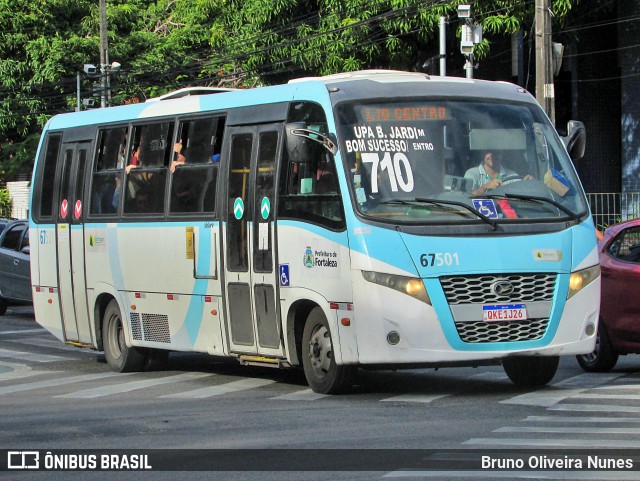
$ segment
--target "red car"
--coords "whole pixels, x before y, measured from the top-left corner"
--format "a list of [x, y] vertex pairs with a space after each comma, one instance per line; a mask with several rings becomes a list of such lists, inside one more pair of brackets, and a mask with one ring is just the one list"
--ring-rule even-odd
[[640, 282], [640, 218], [609, 226], [598, 245], [601, 268], [601, 303], [600, 318], [595, 349], [591, 354], [577, 356], [577, 360], [583, 369], [590, 372], [602, 372], [612, 370], [621, 354], [640, 353], [640, 295], [634, 294]]

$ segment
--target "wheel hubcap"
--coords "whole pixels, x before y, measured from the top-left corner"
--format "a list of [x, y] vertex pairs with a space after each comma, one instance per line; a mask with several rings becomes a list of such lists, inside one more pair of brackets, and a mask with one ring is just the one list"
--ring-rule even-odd
[[126, 345], [126, 342], [124, 336], [124, 332], [120, 318], [115, 315], [110, 319], [110, 330], [111, 350], [114, 358], [118, 360], [121, 356], [123, 351]]
[[317, 326], [314, 331], [310, 339], [309, 348], [309, 356], [313, 370], [318, 376], [323, 377], [329, 372], [332, 356], [332, 346], [329, 331], [323, 326]]

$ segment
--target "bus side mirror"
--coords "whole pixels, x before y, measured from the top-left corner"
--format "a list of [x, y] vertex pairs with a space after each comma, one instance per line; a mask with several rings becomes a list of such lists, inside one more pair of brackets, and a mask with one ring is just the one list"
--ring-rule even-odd
[[584, 124], [582, 122], [574, 120], [570, 120], [567, 125], [567, 136], [562, 138], [572, 160], [579, 160], [584, 156], [586, 144], [586, 132]]
[[307, 130], [307, 126], [305, 122], [294, 122], [285, 124], [286, 134], [286, 147], [290, 162], [297, 163], [302, 163], [312, 161], [312, 140], [307, 136], [299, 134]]
[[337, 140], [333, 134], [325, 135], [314, 130], [310, 130], [305, 122], [293, 122], [285, 124], [287, 148], [290, 162], [301, 163], [314, 161], [314, 155], [318, 154], [317, 146], [321, 146], [334, 155], [338, 152]]

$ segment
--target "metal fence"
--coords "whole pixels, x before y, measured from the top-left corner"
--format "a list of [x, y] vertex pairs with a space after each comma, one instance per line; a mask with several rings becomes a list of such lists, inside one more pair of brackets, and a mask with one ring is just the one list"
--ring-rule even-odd
[[596, 225], [599, 229], [603, 230], [610, 225], [623, 221], [640, 217], [640, 192], [624, 192], [622, 193], [591, 193], [587, 194], [588, 200], [590, 204], [593, 218]]

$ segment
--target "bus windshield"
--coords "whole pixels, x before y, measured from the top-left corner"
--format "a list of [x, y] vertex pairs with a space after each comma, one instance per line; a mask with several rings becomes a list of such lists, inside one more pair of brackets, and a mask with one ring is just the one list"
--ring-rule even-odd
[[533, 104], [495, 101], [427, 99], [406, 101], [345, 103], [338, 106], [339, 127], [352, 193], [357, 211], [364, 216], [398, 224], [431, 224], [459, 222], [526, 222], [531, 219], [547, 221], [577, 219], [589, 211], [573, 167], [564, 147], [540, 108]]

